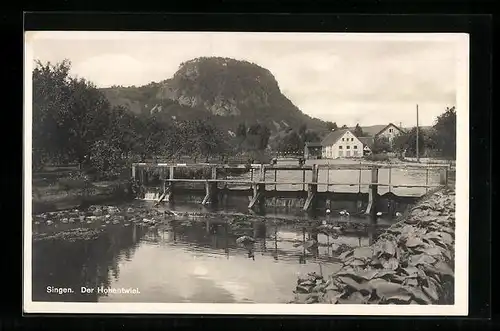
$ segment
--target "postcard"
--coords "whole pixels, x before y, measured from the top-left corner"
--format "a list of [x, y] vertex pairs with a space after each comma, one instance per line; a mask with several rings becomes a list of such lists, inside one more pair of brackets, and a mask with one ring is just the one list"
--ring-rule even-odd
[[469, 40], [467, 34], [403, 33], [298, 33], [95, 31], [25, 31], [24, 188], [24, 312], [29, 313], [102, 313], [338, 315], [468, 315], [469, 139]]

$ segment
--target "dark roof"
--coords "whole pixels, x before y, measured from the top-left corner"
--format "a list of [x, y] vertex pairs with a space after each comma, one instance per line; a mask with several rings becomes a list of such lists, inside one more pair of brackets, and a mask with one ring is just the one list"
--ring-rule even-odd
[[336, 130], [331, 132], [321, 141], [321, 145], [324, 146], [330, 146], [334, 144], [348, 131], [350, 131], [347, 129], [338, 129]]
[[358, 137], [358, 138], [362, 143], [364, 146], [368, 146], [371, 149], [373, 146], [374, 142], [374, 138], [372, 137]]
[[[366, 126], [360, 128], [362, 129], [364, 135], [369, 136], [373, 136], [379, 132], [381, 132], [379, 131], [387, 126], [385, 125], [374, 125], [370, 126]], [[354, 132], [355, 128], [356, 127], [352, 127], [351, 129], [350, 127], [351, 132]]]
[[322, 146], [321, 142], [307, 142], [304, 144], [308, 147], [322, 147]]
[[405, 130], [397, 126], [392, 123], [390, 123], [387, 125], [374, 135], [376, 136], [378, 135], [389, 127], [392, 126], [399, 130], [399, 131], [404, 133], [405, 131]]

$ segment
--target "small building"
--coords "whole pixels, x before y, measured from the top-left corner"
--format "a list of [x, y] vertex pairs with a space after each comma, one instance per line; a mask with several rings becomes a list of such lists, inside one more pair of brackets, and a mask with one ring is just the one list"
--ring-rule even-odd
[[358, 139], [362, 142], [363, 146], [363, 155], [368, 155], [372, 154], [373, 151], [372, 151], [374, 143], [374, 138], [372, 137], [358, 137]]
[[377, 139], [378, 138], [387, 138], [389, 142], [390, 145], [392, 146], [393, 139], [400, 134], [405, 132], [403, 129], [398, 127], [392, 123], [389, 123], [389, 124], [373, 136]]
[[321, 142], [306, 142], [304, 148], [304, 157], [307, 159], [317, 159], [321, 158], [322, 154], [322, 146]]
[[338, 129], [331, 132], [323, 139], [321, 143], [322, 147], [322, 157], [324, 158], [333, 159], [347, 157], [345, 158], [354, 157], [363, 157], [363, 143], [348, 129]]

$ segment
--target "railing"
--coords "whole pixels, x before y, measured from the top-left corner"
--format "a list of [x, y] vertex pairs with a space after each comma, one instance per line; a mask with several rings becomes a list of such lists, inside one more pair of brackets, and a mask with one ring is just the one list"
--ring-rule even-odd
[[[307, 193], [303, 209], [307, 210], [314, 209], [319, 196], [318, 186], [326, 186], [329, 193], [332, 186], [358, 186], [358, 193], [361, 193], [361, 186], [368, 186], [368, 205], [365, 212], [374, 217], [378, 196], [380, 196], [379, 188], [384, 187], [388, 188], [390, 193], [393, 188], [425, 188], [425, 194], [431, 188], [448, 185], [448, 176], [449, 166], [438, 165], [376, 164], [371, 163], [310, 165], [242, 164], [237, 165], [202, 163], [195, 164], [167, 163], [150, 164], [146, 163], [137, 163], [132, 165], [132, 175], [135, 179], [137, 169], [143, 170], [153, 168], [162, 168], [169, 171], [162, 171], [162, 178], [163, 188], [155, 197], [158, 203], [164, 200], [169, 202], [173, 199], [175, 183], [203, 183], [205, 187], [205, 196], [202, 201], [202, 205], [216, 203], [219, 199], [220, 193], [226, 194], [235, 189], [228, 189], [228, 184], [250, 185], [251, 197], [248, 208], [252, 209], [257, 206], [262, 207], [268, 194], [265, 186], [274, 186], [274, 191], [283, 194], [291, 189], [277, 190], [277, 185], [302, 185], [302, 190]], [[392, 169], [411, 169], [426, 170], [425, 183], [392, 183]], [[210, 170], [210, 174], [206, 174], [207, 178], [196, 179], [188, 178], [174, 178], [175, 168], [203, 168]], [[330, 181], [330, 170], [358, 170], [358, 180], [332, 183]], [[247, 169], [250, 173], [250, 179], [240, 178], [218, 178], [218, 169]], [[302, 179], [291, 179], [277, 180], [277, 171], [295, 171], [302, 172]], [[440, 170], [440, 179], [439, 184], [429, 184], [429, 170]], [[379, 182], [379, 173], [380, 169], [388, 169], [388, 183]], [[362, 181], [362, 170], [370, 170], [371, 178], [367, 183]], [[139, 171], [139, 176], [142, 186], [149, 181], [144, 171]], [[274, 171], [274, 180], [266, 179], [266, 171]], [[320, 170], [326, 171], [326, 181], [319, 179]], [[311, 174], [311, 179], [306, 180], [306, 174], [309, 170]], [[225, 188], [221, 190], [217, 185], [222, 182]]]
[[[190, 183], [218, 183], [231, 184], [250, 185], [251, 188], [256, 185], [274, 185], [274, 189], [276, 190], [277, 185], [302, 185], [304, 191], [308, 185], [322, 186], [326, 186], [328, 192], [331, 186], [358, 186], [359, 192], [362, 186], [370, 186], [387, 187], [390, 191], [395, 188], [425, 188], [427, 193], [428, 189], [448, 185], [449, 165], [424, 165], [390, 164], [362, 163], [348, 164], [293, 165], [259, 164], [238, 164], [234, 165], [228, 164], [204, 163], [193, 164], [175, 163], [159, 163], [155, 164], [143, 163], [135, 163], [133, 166], [133, 176], [135, 176], [135, 169], [156, 167], [163, 168], [169, 168], [168, 178], [163, 179], [168, 183], [183, 182]], [[425, 183], [416, 184], [392, 183], [392, 169], [413, 170], [425, 170]], [[173, 172], [177, 168], [203, 168], [212, 169], [212, 176], [209, 178], [198, 179], [182, 178], [174, 178]], [[356, 182], [338, 182], [332, 183], [330, 180], [330, 170], [359, 170], [358, 177]], [[250, 179], [239, 179], [217, 178], [217, 169], [246, 169], [250, 171]], [[302, 180], [277, 180], [277, 175], [278, 171], [302, 171]], [[429, 184], [429, 172], [432, 171], [440, 170], [440, 180], [439, 184]], [[378, 172], [381, 168], [389, 170], [388, 175], [388, 183], [378, 181]], [[362, 181], [362, 170], [368, 170], [372, 171], [371, 181], [367, 182]], [[316, 172], [315, 180], [307, 180], [305, 175], [307, 171]], [[266, 171], [274, 171], [274, 180], [266, 180], [265, 175]], [[318, 175], [320, 171], [326, 171], [326, 181], [318, 181]], [[258, 171], [258, 177], [254, 174], [257, 169]]]
[[[131, 167], [139, 167], [143, 166], [148, 167], [164, 167], [187, 168], [194, 168], [205, 167], [210, 168], [214, 167], [218, 169], [243, 169], [248, 168], [259, 169], [262, 167], [267, 170], [312, 170], [313, 165], [304, 165], [300, 166], [296, 165], [282, 165], [260, 164], [230, 164], [208, 163], [198, 163], [194, 164], [186, 163], [134, 163]], [[411, 164], [413, 165], [405, 164], [389, 164], [367, 163], [353, 163], [351, 164], [320, 164], [314, 165], [319, 169], [342, 170], [370, 170], [375, 168], [382, 169], [445, 169], [449, 169], [449, 165], [437, 164]]]

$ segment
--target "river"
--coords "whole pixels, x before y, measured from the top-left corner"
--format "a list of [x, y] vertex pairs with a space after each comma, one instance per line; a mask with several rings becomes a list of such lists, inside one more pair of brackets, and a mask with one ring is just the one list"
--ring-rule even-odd
[[[163, 206], [155, 209], [150, 202], [135, 201], [116, 205], [120, 213], [103, 213], [93, 218], [93, 212], [85, 210], [70, 210], [33, 216], [33, 235], [55, 233], [75, 228], [93, 228], [102, 231], [97, 239], [71, 241], [59, 240], [41, 240], [33, 242], [33, 260], [32, 301], [97, 302], [232, 303], [285, 303], [292, 300], [297, 277], [312, 272], [323, 274], [331, 273], [340, 267], [332, 244], [351, 246], [368, 245], [368, 233], [348, 234], [333, 238], [320, 233], [317, 237], [317, 246], [306, 249], [305, 245], [311, 237], [311, 220], [298, 221], [296, 215], [268, 215], [264, 221], [232, 222], [231, 210], [212, 210], [209, 217], [198, 219], [163, 216], [164, 208], [179, 212], [187, 211], [201, 214], [208, 212], [202, 206], [190, 204], [178, 204], [173, 207]], [[366, 223], [367, 219], [351, 217], [346, 220], [336, 213], [322, 218], [327, 222], [343, 221]], [[242, 247], [235, 242], [242, 234], [255, 238], [254, 248]], [[95, 293], [101, 287], [133, 289], [138, 293]], [[70, 288], [73, 293], [60, 294], [48, 293], [47, 288]], [[92, 293], [81, 293], [82, 287], [95, 289]], [[381, 219], [378, 223], [389, 224], [394, 221]], [[279, 222], [274, 221], [273, 217], [279, 217]]]
[[[49, 225], [45, 222], [35, 221], [33, 228], [34, 235], [60, 232], [75, 228], [88, 228], [101, 229], [102, 233], [94, 240], [69, 242], [64, 240], [42, 240], [33, 242], [33, 301], [105, 302], [207, 302], [228, 303], [232, 302], [285, 303], [292, 299], [292, 291], [299, 276], [309, 272], [328, 273], [340, 267], [333, 258], [334, 254], [331, 244], [355, 246], [368, 244], [367, 234], [341, 236], [335, 239], [322, 234], [318, 235], [319, 248], [308, 250], [302, 245], [312, 234], [303, 227], [311, 227], [308, 221], [284, 221], [274, 222], [271, 217], [265, 221], [251, 221], [249, 226], [230, 223], [232, 216], [215, 214], [202, 220], [182, 218], [178, 220], [158, 218], [154, 225], [144, 224], [143, 220], [153, 218], [151, 203], [135, 201], [131, 203], [118, 205], [124, 218], [114, 224], [108, 221], [116, 218], [117, 213], [107, 218], [71, 223], [67, 221], [78, 214], [83, 215], [88, 219], [91, 213], [84, 211], [64, 211], [46, 215], [46, 219], [55, 222]], [[116, 288], [137, 288], [140, 293], [100, 295], [96, 293], [80, 293], [81, 286], [95, 289], [100, 286]], [[236, 244], [236, 239], [243, 235], [254, 236], [253, 258], [249, 256], [249, 250]], [[75, 292], [61, 295], [47, 292], [47, 286], [59, 288], [71, 288]], [[178, 210], [194, 209], [187, 206], [176, 206]], [[329, 222], [335, 221], [339, 216], [328, 217]]]

